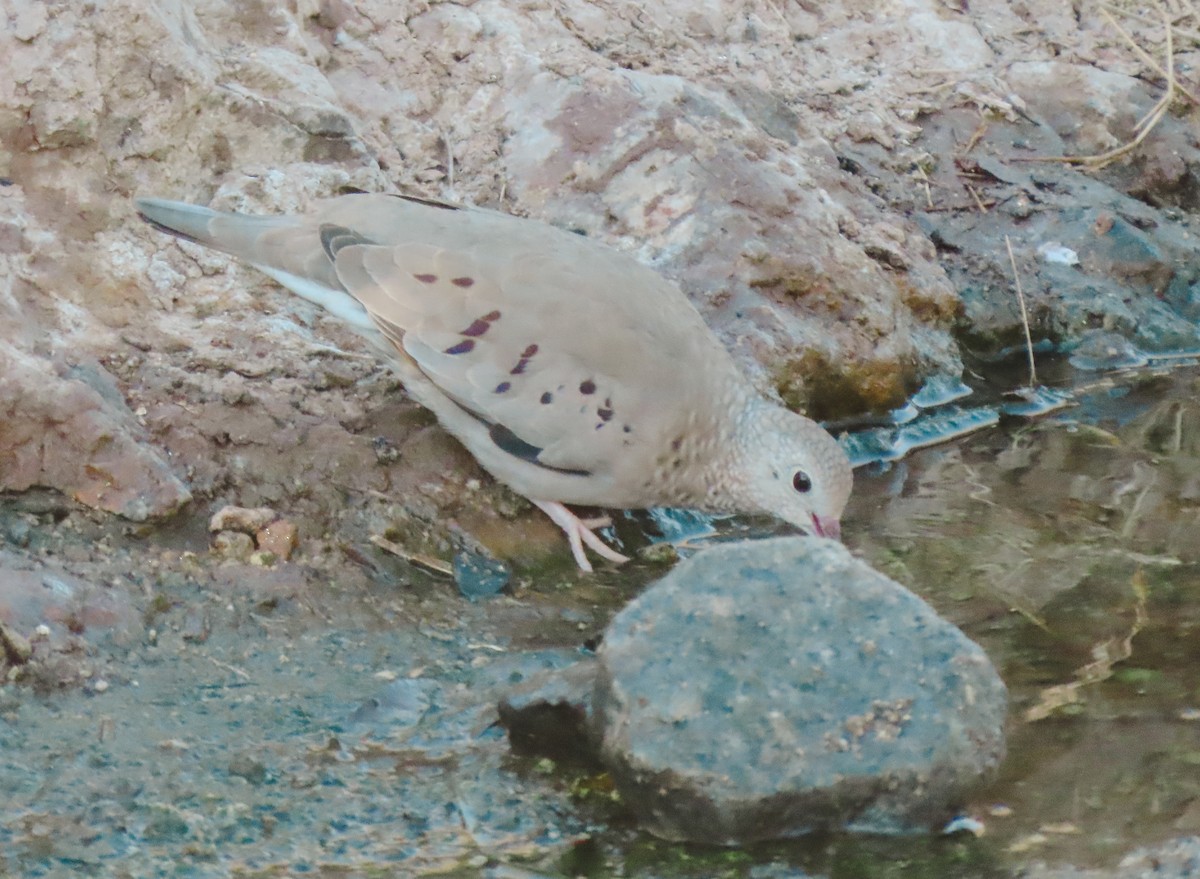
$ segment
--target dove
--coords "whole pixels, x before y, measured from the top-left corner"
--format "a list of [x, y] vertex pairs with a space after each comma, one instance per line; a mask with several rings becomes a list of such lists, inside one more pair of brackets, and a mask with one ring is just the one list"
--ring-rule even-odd
[[261, 216], [231, 213], [159, 198], [137, 198], [136, 211], [152, 227], [239, 258], [352, 326], [388, 357], [410, 396], [429, 410], [490, 474], [538, 506], [565, 534], [579, 569], [592, 571], [585, 548], [614, 563], [627, 562], [566, 505], [625, 510], [669, 506], [723, 513], [769, 514], [817, 536], [840, 538], [840, 518], [852, 488], [852, 467], [838, 442], [820, 425], [771, 401], [757, 391], [678, 286], [627, 254], [534, 220], [411, 196], [361, 193], [330, 198], [303, 215]]

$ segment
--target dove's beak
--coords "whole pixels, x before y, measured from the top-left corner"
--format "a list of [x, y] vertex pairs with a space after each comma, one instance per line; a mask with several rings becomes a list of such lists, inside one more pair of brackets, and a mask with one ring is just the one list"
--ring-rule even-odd
[[814, 514], [812, 517], [813, 529], [816, 535], [833, 539], [840, 540], [840, 523], [838, 519], [831, 517], [824, 517]]

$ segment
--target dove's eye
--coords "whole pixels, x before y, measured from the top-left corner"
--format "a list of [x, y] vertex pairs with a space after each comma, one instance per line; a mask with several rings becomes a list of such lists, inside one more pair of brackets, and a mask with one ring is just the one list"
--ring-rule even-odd
[[792, 479], [793, 488], [800, 493], [806, 493], [810, 491], [812, 487], [812, 482], [809, 476], [803, 471], [796, 471]]

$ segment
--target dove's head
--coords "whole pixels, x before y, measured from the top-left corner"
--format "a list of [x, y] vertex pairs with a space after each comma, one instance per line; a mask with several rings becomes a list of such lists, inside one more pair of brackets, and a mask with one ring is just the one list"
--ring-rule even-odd
[[736, 490], [740, 504], [744, 509], [770, 514], [818, 536], [840, 539], [840, 518], [851, 492], [853, 475], [849, 459], [838, 442], [816, 422], [783, 408], [764, 401], [750, 409], [740, 427], [740, 484]]

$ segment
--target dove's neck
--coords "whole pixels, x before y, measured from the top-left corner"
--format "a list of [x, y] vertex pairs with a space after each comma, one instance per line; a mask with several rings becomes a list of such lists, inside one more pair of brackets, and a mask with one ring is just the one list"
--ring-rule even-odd
[[[755, 457], [764, 411], [774, 406], [764, 399], [747, 383], [737, 382], [729, 385], [702, 410], [712, 416], [712, 423], [688, 425], [693, 428], [682, 433], [682, 443], [660, 462], [659, 476], [664, 478], [660, 483], [672, 497], [670, 503], [717, 512], [745, 512], [750, 478], [749, 464]], [[670, 462], [666, 469], [660, 466]]]
[[752, 462], [762, 456], [761, 442], [765, 439], [763, 427], [769, 413], [778, 407], [748, 387], [736, 410], [737, 414], [732, 421], [721, 454], [717, 455], [704, 477], [708, 495], [705, 505], [706, 509], [725, 512], [745, 512], [751, 509]]

